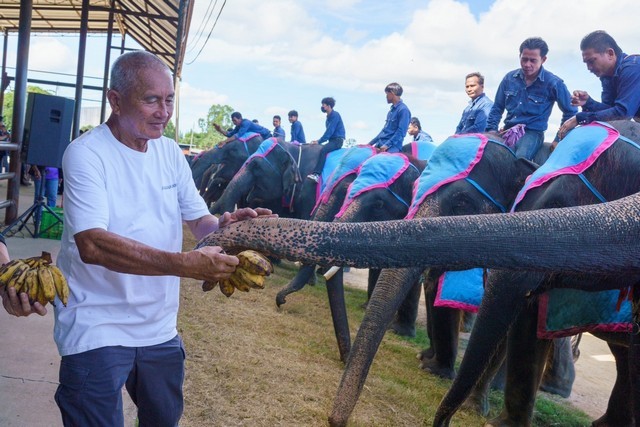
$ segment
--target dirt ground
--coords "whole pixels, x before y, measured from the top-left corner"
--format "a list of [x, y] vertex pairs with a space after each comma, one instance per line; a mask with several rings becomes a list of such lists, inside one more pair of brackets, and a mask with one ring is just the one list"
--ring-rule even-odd
[[[549, 398], [559, 402], [569, 402], [595, 419], [600, 417], [605, 412], [610, 392], [614, 384], [616, 372], [614, 358], [605, 342], [589, 334], [584, 334], [580, 344], [580, 356], [575, 366], [576, 372], [576, 377], [571, 395], [568, 399], [565, 399], [545, 393]], [[366, 289], [368, 270], [364, 269], [352, 269], [344, 274], [345, 284], [362, 289]], [[418, 316], [418, 324], [426, 325], [426, 314], [424, 310], [424, 295], [422, 295], [420, 309]], [[460, 339], [465, 339], [465, 333]]]

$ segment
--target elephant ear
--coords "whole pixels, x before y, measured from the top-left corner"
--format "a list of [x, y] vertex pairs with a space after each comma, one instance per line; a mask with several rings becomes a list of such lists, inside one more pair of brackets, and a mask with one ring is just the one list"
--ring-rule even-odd
[[289, 153], [289, 159], [285, 164], [285, 168], [283, 172], [283, 177], [282, 181], [283, 187], [283, 194], [287, 195], [291, 195], [294, 190], [294, 186], [302, 181], [301, 177], [297, 163]]
[[524, 158], [518, 158], [516, 161], [516, 171], [515, 182], [518, 188], [520, 188], [524, 185], [526, 178], [534, 172], [539, 166], [538, 164], [534, 162]]

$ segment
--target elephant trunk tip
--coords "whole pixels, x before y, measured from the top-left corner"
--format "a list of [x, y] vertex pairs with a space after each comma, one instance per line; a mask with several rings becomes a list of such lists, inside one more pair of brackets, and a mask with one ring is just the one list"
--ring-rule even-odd
[[329, 425], [332, 427], [346, 427], [347, 423], [347, 420], [342, 417], [335, 414], [332, 414], [328, 419]]
[[447, 412], [443, 412], [440, 408], [436, 413], [434, 418], [433, 427], [449, 427], [452, 414], [451, 414]]

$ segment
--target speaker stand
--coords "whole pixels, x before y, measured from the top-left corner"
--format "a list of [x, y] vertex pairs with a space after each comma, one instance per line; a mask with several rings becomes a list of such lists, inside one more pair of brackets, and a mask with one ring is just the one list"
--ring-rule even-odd
[[[4, 237], [10, 237], [20, 232], [25, 228], [33, 238], [37, 238], [43, 233], [47, 231], [59, 223], [63, 222], [62, 218], [46, 204], [46, 200], [44, 196], [45, 188], [44, 168], [39, 168], [41, 176], [40, 180], [41, 180], [35, 202], [12, 223], [5, 228], [0, 234]], [[44, 230], [40, 230], [43, 209], [49, 212], [56, 220]], [[29, 221], [33, 216], [33, 231], [30, 227]], [[10, 234], [11, 230], [19, 225], [17, 230]]]

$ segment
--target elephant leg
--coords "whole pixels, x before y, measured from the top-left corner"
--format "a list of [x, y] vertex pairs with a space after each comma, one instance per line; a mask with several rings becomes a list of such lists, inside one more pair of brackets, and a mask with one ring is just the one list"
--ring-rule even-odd
[[502, 413], [496, 418], [487, 423], [491, 426], [529, 426], [531, 422], [536, 394], [543, 374], [545, 363], [551, 348], [552, 340], [540, 340], [536, 338], [538, 304], [534, 303], [527, 306], [520, 314], [516, 322], [508, 334], [507, 355], [507, 373], [504, 397], [504, 407]]
[[314, 274], [315, 265], [310, 265], [306, 264], [301, 266], [298, 272], [288, 285], [279, 291], [276, 297], [276, 303], [279, 308], [282, 305], [286, 302], [286, 296], [292, 293], [296, 292], [300, 290], [305, 286], [308, 281], [310, 276]]
[[474, 323], [477, 316], [476, 313], [465, 311], [463, 312], [463, 317], [461, 325], [461, 331], [468, 333], [471, 332]]
[[345, 426], [350, 415], [358, 400], [374, 357], [389, 325], [396, 311], [419, 277], [422, 270], [421, 268], [384, 270], [381, 274], [375, 288], [354, 342], [334, 400], [333, 408], [328, 422], [332, 426]]
[[434, 322], [433, 317], [433, 310], [436, 294], [436, 281], [429, 277], [425, 279], [423, 284], [425, 296], [426, 314], [426, 330], [429, 341], [429, 347], [420, 352], [417, 357], [421, 361], [435, 357], [435, 352], [433, 335], [433, 326]]
[[632, 427], [635, 425], [633, 416], [631, 388], [629, 373], [629, 348], [618, 344], [608, 343], [610, 349], [615, 359], [617, 372], [616, 380], [609, 399], [607, 409], [604, 415], [592, 423], [592, 427], [607, 427], [611, 426]]
[[395, 318], [391, 326], [391, 328], [397, 335], [415, 338], [416, 334], [415, 324], [417, 319], [419, 303], [422, 287], [420, 281], [416, 279], [416, 281], [397, 311]]
[[468, 407], [477, 412], [483, 416], [487, 416], [490, 410], [489, 397], [490, 389], [493, 388], [496, 376], [501, 372], [505, 371], [506, 344], [507, 340], [503, 339], [499, 345], [494, 356], [491, 360], [488, 367], [480, 378], [469, 397], [463, 406]]
[[450, 388], [439, 405], [434, 418], [434, 426], [448, 426], [452, 417], [480, 381], [496, 360], [502, 345], [506, 339], [506, 332], [516, 320], [521, 310], [526, 306], [527, 300], [526, 296], [540, 285], [544, 276], [538, 274], [493, 270], [489, 276], [483, 298], [473, 330], [470, 336], [466, 351], [457, 374]]
[[546, 392], [559, 395], [564, 398], [568, 398], [571, 393], [573, 383], [575, 379], [575, 371], [573, 354], [570, 336], [565, 338], [558, 338], [553, 340], [553, 350], [550, 355], [550, 358], [546, 366], [540, 389]]
[[443, 378], [452, 379], [455, 377], [455, 363], [457, 355], [459, 331], [459, 327], [462, 315], [461, 310], [444, 307], [434, 307], [430, 307], [432, 314], [432, 328], [433, 338], [432, 345], [435, 351], [434, 357], [430, 359], [423, 359], [420, 368]]
[[351, 345], [349, 328], [345, 300], [344, 293], [343, 272], [342, 268], [329, 279], [326, 286], [327, 290], [331, 313], [341, 361], [344, 362], [347, 360]]
[[629, 351], [629, 374], [632, 400], [633, 404], [633, 415], [636, 422], [640, 422], [640, 336], [640, 331], [638, 330], [640, 323], [640, 285], [635, 285], [633, 288], [633, 311], [634, 329], [630, 336]]

